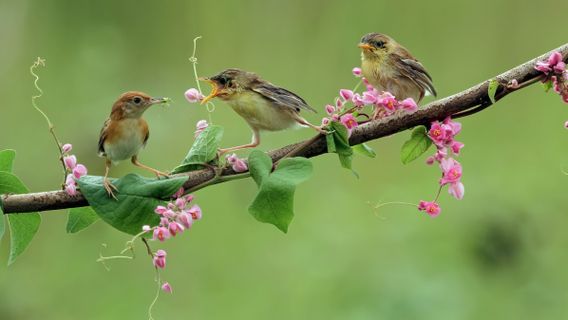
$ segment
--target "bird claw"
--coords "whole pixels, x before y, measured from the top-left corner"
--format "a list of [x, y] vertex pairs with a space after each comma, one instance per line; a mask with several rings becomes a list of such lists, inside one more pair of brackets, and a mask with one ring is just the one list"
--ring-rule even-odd
[[113, 198], [116, 200], [118, 200], [113, 191], [118, 191], [117, 187], [112, 184], [109, 180], [105, 178], [103, 182], [103, 185], [108, 194], [108, 196]]

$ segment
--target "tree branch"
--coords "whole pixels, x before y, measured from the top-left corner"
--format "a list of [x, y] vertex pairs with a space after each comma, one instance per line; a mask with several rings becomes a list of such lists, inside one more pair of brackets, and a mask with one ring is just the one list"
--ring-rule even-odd
[[[488, 92], [489, 79], [470, 88], [448, 97], [429, 103], [423, 108], [411, 114], [404, 114], [366, 123], [354, 129], [350, 138], [350, 144], [354, 145], [388, 136], [420, 125], [429, 125], [432, 121], [441, 120], [449, 116], [461, 117], [470, 115], [485, 109], [492, 105]], [[70, 197], [65, 191], [50, 191], [37, 193], [6, 195], [1, 195], [0, 199], [4, 213], [18, 213], [53, 210], [85, 206], [89, 205], [81, 193]], [[542, 74], [534, 69], [536, 62], [547, 59], [552, 52], [557, 51], [562, 53], [564, 61], [568, 61], [568, 43], [560, 47], [505, 72], [495, 78], [500, 84], [496, 92], [495, 98], [496, 102], [511, 93], [538, 81]], [[184, 184], [185, 189], [195, 191], [203, 187], [232, 180], [231, 178], [239, 178], [231, 168], [224, 168], [219, 178], [215, 177], [213, 170], [205, 169], [177, 175], [175, 177], [188, 176], [188, 181]], [[300, 146], [304, 144], [301, 150], [294, 151], [295, 155], [309, 158], [327, 153], [325, 137], [321, 136], [310, 139], [309, 143], [305, 141], [283, 147], [269, 152], [270, 157], [276, 162]], [[517, 88], [511, 88], [506, 85], [514, 79], [521, 85]], [[241, 178], [249, 175], [240, 174]]]

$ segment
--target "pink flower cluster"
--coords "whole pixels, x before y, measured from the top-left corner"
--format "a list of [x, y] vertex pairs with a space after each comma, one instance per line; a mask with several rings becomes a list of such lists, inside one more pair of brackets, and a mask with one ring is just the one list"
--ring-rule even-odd
[[[169, 202], [166, 206], [157, 206], [154, 212], [160, 216], [160, 222], [158, 226], [152, 227], [146, 225], [142, 227], [144, 232], [152, 232], [153, 236], [153, 240], [158, 240], [162, 242], [181, 233], [185, 230], [190, 228], [195, 220], [200, 220], [202, 217], [202, 210], [197, 204], [189, 205], [193, 200], [193, 195], [184, 195], [185, 190], [181, 187], [173, 196], [173, 200]], [[166, 267], [166, 256], [167, 254], [165, 250], [159, 249], [153, 255], [153, 264], [156, 269], [163, 269]], [[164, 292], [172, 293], [171, 285], [165, 281], [161, 287]]]
[[151, 228], [148, 226], [144, 226], [144, 231], [148, 231], [153, 230], [153, 240], [164, 241], [177, 234], [182, 233], [185, 229], [189, 229], [192, 225], [194, 220], [199, 220], [202, 216], [201, 208], [197, 204], [190, 206], [189, 204], [194, 199], [192, 195], [183, 196], [183, 189], [182, 189], [176, 193], [176, 199], [164, 206], [157, 206], [154, 212], [160, 216], [160, 222], [157, 227]]
[[564, 102], [568, 103], [568, 72], [566, 69], [566, 65], [563, 60], [562, 54], [559, 52], [555, 52], [545, 61], [540, 61], [536, 63], [535, 69], [543, 73], [547, 76], [542, 82], [550, 82], [553, 89], [557, 94], [559, 94]]
[[208, 122], [205, 120], [199, 120], [196, 124], [196, 130], [194, 134], [194, 137], [197, 138], [201, 133], [202, 132], [209, 126]]
[[77, 185], [76, 180], [87, 174], [87, 168], [82, 164], [77, 164], [77, 159], [75, 155], [70, 155], [69, 153], [72, 149], [72, 144], [64, 144], [61, 148], [63, 155], [63, 160], [67, 173], [68, 173], [65, 182], [65, 190], [69, 195], [73, 196], [77, 194]]
[[187, 90], [184, 95], [188, 102], [193, 103], [197, 103], [204, 99], [204, 96], [200, 93], [198, 89], [192, 88], [191, 88]]
[[[461, 123], [455, 122], [449, 117], [442, 122], [436, 121], [432, 123], [428, 135], [437, 148], [436, 154], [427, 158], [426, 163], [431, 165], [438, 161], [442, 173], [442, 177], [439, 181], [440, 188], [448, 184], [448, 193], [460, 201], [464, 197], [464, 186], [461, 181], [462, 173], [462, 165], [451, 156], [458, 156], [464, 144], [455, 140], [455, 136], [461, 132]], [[424, 211], [433, 217], [437, 216], [441, 210], [439, 205], [435, 202], [437, 199], [431, 202], [420, 201], [418, 208], [420, 211]]]
[[[395, 96], [388, 92], [380, 92], [374, 88], [363, 76], [362, 80], [366, 87], [366, 90], [360, 94], [347, 89], [340, 89], [339, 96], [334, 105], [326, 105], [325, 110], [329, 117], [322, 118], [322, 126], [326, 126], [332, 121], [339, 121], [348, 129], [350, 133], [353, 128], [359, 125], [355, 115], [352, 113], [360, 111], [366, 106], [371, 106], [375, 110], [372, 119], [384, 118], [393, 114], [399, 110], [407, 112], [413, 112], [417, 110], [418, 106], [412, 98], [407, 98], [399, 102]], [[360, 68], [353, 68], [352, 72], [354, 76], [361, 77], [362, 73]], [[348, 103], [352, 103], [353, 107], [349, 109], [345, 107]]]
[[236, 154], [232, 154], [227, 156], [227, 161], [231, 166], [234, 171], [238, 173], [244, 172], [248, 170], [248, 167], [246, 163], [242, 159], [238, 158]]

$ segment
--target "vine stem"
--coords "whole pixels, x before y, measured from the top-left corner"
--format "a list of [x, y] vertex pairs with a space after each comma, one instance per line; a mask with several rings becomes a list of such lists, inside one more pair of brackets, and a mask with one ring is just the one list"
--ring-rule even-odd
[[[193, 50], [192, 55], [189, 59], [189, 60], [192, 64], [194, 79], [196, 83], [197, 88], [200, 94], [203, 95], [202, 89], [201, 88], [198, 74], [197, 69], [198, 60], [196, 56], [197, 44], [197, 40], [198, 40], [202, 38], [202, 36], [198, 36], [193, 39]], [[208, 112], [209, 124], [213, 124], [212, 118], [212, 114], [215, 110], [215, 108], [216, 108], [214, 103], [210, 101], [208, 101], [206, 105], [206, 107]]]
[[30, 66], [30, 72], [34, 78], [34, 85], [39, 94], [32, 96], [32, 106], [43, 116], [47, 123], [50, 133], [53, 138], [58, 150], [60, 157], [60, 161], [62, 165], [63, 172], [63, 176], [62, 189], [64, 189], [65, 182], [67, 174], [67, 171], [64, 160], [63, 161], [64, 156], [62, 148], [62, 145], [55, 132], [55, 128], [53, 124], [50, 120], [46, 113], [37, 105], [36, 100], [43, 96], [43, 90], [38, 86], [39, 76], [34, 71], [40, 66], [45, 67], [45, 59], [38, 57], [36, 61]]

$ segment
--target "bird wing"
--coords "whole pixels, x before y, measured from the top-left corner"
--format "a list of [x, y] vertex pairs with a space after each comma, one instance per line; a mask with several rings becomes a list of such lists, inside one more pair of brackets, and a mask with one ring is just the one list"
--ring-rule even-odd
[[107, 137], [108, 129], [110, 125], [111, 121], [111, 119], [110, 118], [105, 121], [101, 130], [100, 133], [98, 145], [98, 152], [99, 156], [105, 156], [104, 143]]
[[410, 79], [419, 87], [423, 90], [427, 91], [434, 96], [438, 95], [437, 94], [432, 82], [432, 78], [431, 77], [421, 63], [416, 60], [408, 58], [400, 57], [400, 59], [394, 59], [399, 63], [398, 69], [401, 73], [401, 74]]
[[298, 112], [302, 109], [308, 110], [314, 112], [318, 112], [308, 105], [304, 99], [292, 92], [283, 88], [275, 86], [271, 84], [267, 83], [263, 83], [257, 85], [252, 88], [252, 90], [278, 105], [280, 107], [290, 108]]

